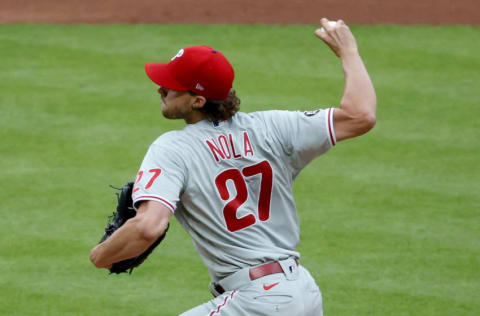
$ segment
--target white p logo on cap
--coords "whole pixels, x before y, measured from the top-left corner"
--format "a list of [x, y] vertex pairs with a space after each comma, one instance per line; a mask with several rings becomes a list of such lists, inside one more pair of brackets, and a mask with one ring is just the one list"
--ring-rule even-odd
[[180, 49], [178, 53], [172, 58], [171, 59], [172, 62], [175, 58], [178, 58], [182, 56], [183, 56], [184, 52], [184, 49]]

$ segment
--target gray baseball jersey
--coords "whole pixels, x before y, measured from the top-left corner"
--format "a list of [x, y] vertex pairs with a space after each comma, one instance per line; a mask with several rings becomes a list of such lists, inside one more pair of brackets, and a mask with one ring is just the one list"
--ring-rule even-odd
[[190, 124], [180, 131], [171, 131], [160, 136], [150, 147], [144, 159], [137, 177], [133, 195], [134, 205], [143, 200], [152, 200], [160, 202], [170, 209], [192, 238], [195, 246], [207, 268], [213, 281], [219, 280], [242, 268], [299, 255], [296, 250], [299, 240], [299, 224], [292, 191], [293, 180], [311, 160], [329, 150], [336, 143], [333, 128], [333, 108], [309, 112], [287, 111], [267, 111], [251, 113], [237, 113], [229, 120], [222, 122], [201, 121], [195, 124]]

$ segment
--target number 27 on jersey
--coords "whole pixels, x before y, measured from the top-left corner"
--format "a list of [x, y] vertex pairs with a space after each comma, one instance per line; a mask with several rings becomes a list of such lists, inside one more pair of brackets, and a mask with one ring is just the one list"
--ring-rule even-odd
[[[215, 184], [222, 200], [227, 201], [230, 199], [230, 193], [227, 186], [227, 181], [232, 180], [236, 191], [236, 196], [224, 206], [223, 212], [228, 231], [234, 232], [253, 225], [257, 222], [254, 214], [249, 214], [239, 218], [237, 216], [237, 210], [247, 201], [249, 193], [247, 186], [246, 179], [259, 174], [261, 175], [260, 190], [257, 213], [260, 221], [268, 221], [270, 214], [270, 206], [273, 181], [273, 171], [269, 162], [265, 160], [259, 163], [245, 167], [241, 170], [237, 169], [228, 169], [219, 174], [215, 180]], [[252, 190], [257, 190], [257, 188], [249, 188]]]

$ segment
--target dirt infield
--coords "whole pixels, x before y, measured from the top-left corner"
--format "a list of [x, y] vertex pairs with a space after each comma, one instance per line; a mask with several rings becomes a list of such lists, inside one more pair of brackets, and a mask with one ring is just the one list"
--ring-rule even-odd
[[359, 0], [296, 0], [175, 0], [20, 0], [0, 0], [0, 23], [156, 23], [167, 24], [171, 23], [204, 24], [230, 23], [293, 24], [317, 24], [319, 17], [325, 16], [334, 19], [343, 18], [347, 23], [356, 24], [469, 24], [476, 25], [480, 24], [480, 0]]

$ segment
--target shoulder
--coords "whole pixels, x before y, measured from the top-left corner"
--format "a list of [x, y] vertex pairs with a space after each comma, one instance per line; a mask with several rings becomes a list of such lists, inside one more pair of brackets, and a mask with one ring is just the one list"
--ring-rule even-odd
[[265, 111], [259, 111], [247, 113], [241, 112], [236, 113], [232, 118], [234, 120], [241, 122], [251, 122], [260, 121], [264, 122], [276, 117], [277, 116], [282, 115], [283, 112], [287, 112], [289, 111], [275, 110], [269, 110]]
[[169, 153], [168, 157], [178, 160], [186, 156], [186, 152], [188, 152], [190, 147], [189, 143], [189, 137], [186, 137], [185, 133], [181, 131], [176, 130], [167, 132], [161, 135], [151, 144], [149, 148], [149, 152], [154, 155], [159, 155], [165, 156], [165, 153]]
[[299, 115], [299, 114], [303, 113], [302, 111], [294, 110], [265, 110], [267, 111], [262, 111], [254, 112], [250, 113], [251, 117], [254, 118], [260, 119], [266, 121], [273, 120], [286, 117]]
[[264, 111], [260, 111], [247, 113], [238, 113], [233, 117], [234, 123], [240, 126], [247, 127], [247, 126], [256, 129], [260, 129], [264, 130], [268, 133], [278, 128], [282, 128], [286, 125], [291, 125], [293, 121], [297, 121], [300, 116], [303, 116], [303, 112], [298, 111], [280, 110], [268, 110]]
[[260, 111], [248, 113], [237, 113], [234, 117], [237, 121], [244, 122], [248, 122], [246, 121], [261, 123], [267, 126], [274, 125], [274, 126], [286, 124], [290, 124], [293, 122], [311, 121], [324, 120], [328, 116], [328, 112], [331, 111], [331, 108], [324, 108], [311, 111], [293, 110], [272, 110]]
[[179, 135], [179, 131], [169, 131], [159, 136], [152, 144], [152, 145], [159, 146], [170, 143], [181, 136]]
[[189, 165], [190, 147], [182, 143], [182, 139], [185, 139], [180, 131], [171, 131], [161, 135], [150, 145], [143, 161], [148, 165], [152, 163], [156, 165], [161, 164], [165, 168], [169, 167], [171, 171], [175, 166], [183, 170], [187, 166]]
[[265, 111], [261, 111], [249, 113], [249, 116], [251, 120], [259, 122], [267, 128], [269, 129], [271, 126], [275, 126], [281, 124], [281, 122], [290, 117], [296, 113], [298, 113], [297, 111], [277, 110], [267, 110]]
[[174, 149], [179, 149], [184, 148], [190, 146], [189, 144], [191, 137], [185, 131], [181, 130], [176, 130], [174, 131], [170, 131], [165, 133], [161, 135], [152, 143], [151, 147], [165, 148]]

